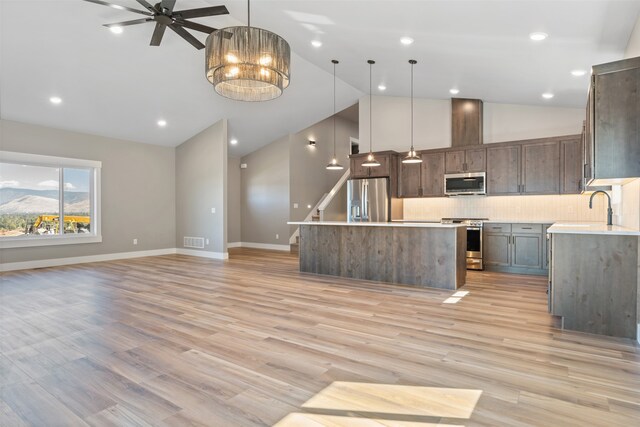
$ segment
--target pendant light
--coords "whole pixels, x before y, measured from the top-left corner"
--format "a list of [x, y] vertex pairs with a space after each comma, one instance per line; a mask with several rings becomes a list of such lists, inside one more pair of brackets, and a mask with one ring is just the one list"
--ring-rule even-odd
[[413, 94], [414, 90], [414, 65], [418, 62], [415, 60], [409, 60], [409, 64], [411, 65], [411, 114], [410, 122], [411, 124], [410, 137], [411, 145], [410, 150], [407, 155], [402, 161], [402, 163], [409, 164], [422, 163], [422, 158], [416, 154], [414, 147], [414, 143], [413, 139], [414, 128], [413, 124], [414, 114], [414, 98]]
[[340, 62], [335, 59], [331, 61], [333, 65], [333, 117], [332, 115], [333, 122], [333, 157], [330, 163], [326, 167], [326, 169], [331, 170], [341, 170], [345, 168], [338, 163], [336, 152], [336, 89], [336, 65]]
[[370, 75], [370, 83], [369, 87], [370, 91], [369, 116], [369, 132], [369, 142], [370, 148], [368, 156], [366, 161], [362, 163], [362, 166], [367, 167], [377, 167], [381, 165], [375, 158], [372, 151], [372, 104], [373, 100], [372, 89], [372, 66], [376, 62], [372, 60], [368, 60]]
[[247, 11], [248, 15], [247, 26], [239, 26], [223, 28], [212, 33], [207, 37], [205, 58], [206, 78], [211, 83], [218, 94], [231, 99], [243, 101], [264, 101], [274, 99], [280, 96], [289, 85], [290, 69], [290, 47], [286, 40], [276, 34], [266, 30], [250, 26], [250, 0], [247, 0]]

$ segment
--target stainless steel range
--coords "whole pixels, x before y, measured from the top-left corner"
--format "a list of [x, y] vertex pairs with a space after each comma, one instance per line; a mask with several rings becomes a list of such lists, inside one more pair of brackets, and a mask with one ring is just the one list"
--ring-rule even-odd
[[447, 224], [463, 224], [467, 226], [467, 250], [466, 255], [467, 269], [472, 270], [483, 270], [483, 250], [482, 246], [483, 223], [488, 218], [442, 218], [440, 223]]

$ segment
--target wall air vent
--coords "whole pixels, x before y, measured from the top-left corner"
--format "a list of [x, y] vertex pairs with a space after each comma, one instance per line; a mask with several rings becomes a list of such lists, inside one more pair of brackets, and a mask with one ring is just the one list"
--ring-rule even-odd
[[200, 237], [184, 237], [183, 247], [188, 248], [192, 248], [203, 249], [204, 247], [204, 238]]

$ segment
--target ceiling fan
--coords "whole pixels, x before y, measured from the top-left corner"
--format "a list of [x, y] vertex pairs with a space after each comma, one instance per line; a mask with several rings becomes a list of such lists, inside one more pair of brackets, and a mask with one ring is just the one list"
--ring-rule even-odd
[[188, 32], [185, 28], [210, 34], [218, 29], [210, 27], [201, 24], [189, 21], [186, 19], [209, 16], [222, 15], [230, 13], [225, 6], [216, 6], [193, 9], [174, 11], [176, 0], [161, 0], [158, 4], [152, 5], [145, 0], [135, 0], [141, 5], [148, 10], [144, 11], [114, 4], [99, 0], [83, 0], [85, 1], [115, 8], [115, 9], [124, 10], [148, 16], [144, 18], [116, 23], [108, 24], [103, 25], [107, 27], [120, 27], [140, 24], [150, 22], [155, 22], [155, 29], [152, 36], [150, 46], [159, 46], [163, 37], [166, 28], [168, 27], [196, 48], [201, 50], [206, 46]]

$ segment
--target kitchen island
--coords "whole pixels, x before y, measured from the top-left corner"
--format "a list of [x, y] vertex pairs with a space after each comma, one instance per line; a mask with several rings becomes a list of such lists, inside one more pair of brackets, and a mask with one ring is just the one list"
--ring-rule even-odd
[[300, 271], [310, 273], [330, 275], [424, 287], [430, 287], [455, 290], [465, 284], [466, 276], [466, 226], [459, 224], [420, 223], [374, 223], [324, 222], [289, 222], [300, 227]]

